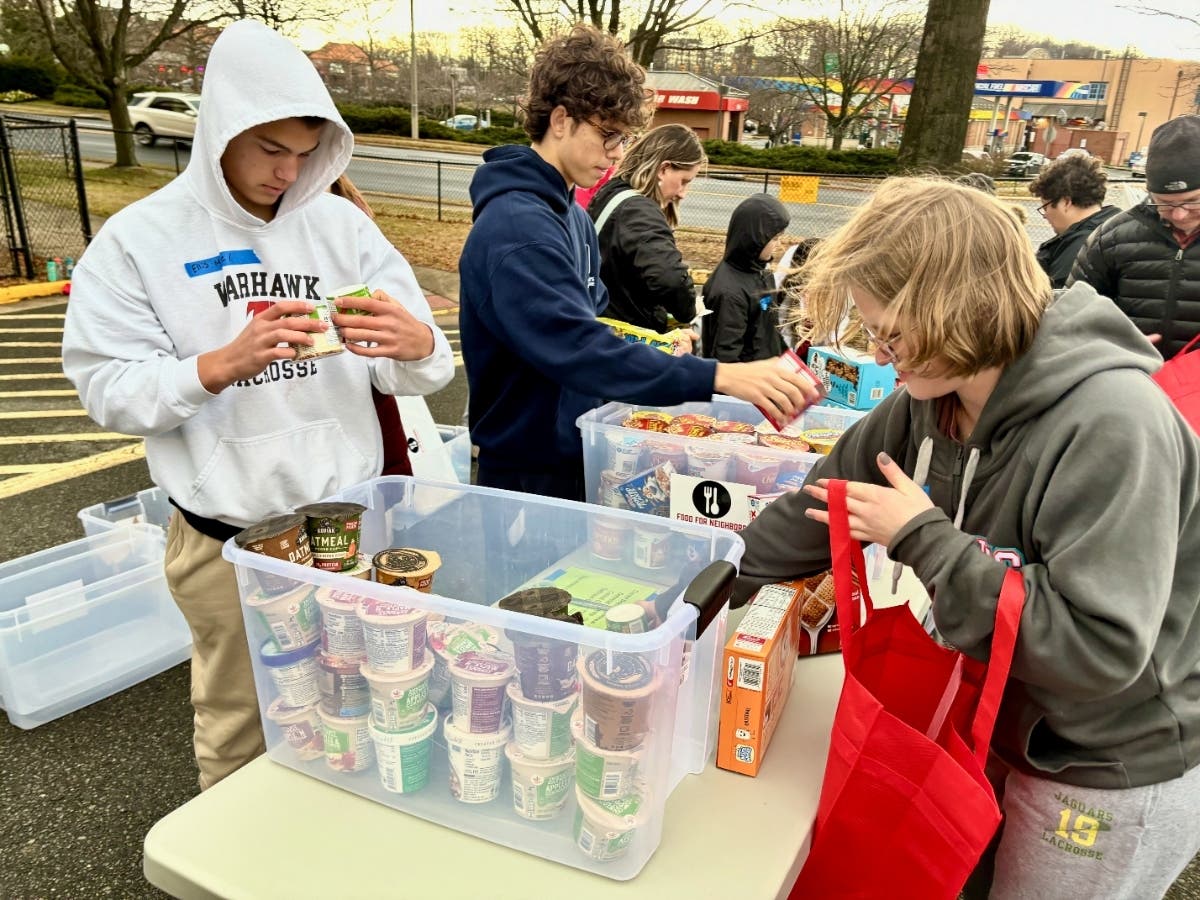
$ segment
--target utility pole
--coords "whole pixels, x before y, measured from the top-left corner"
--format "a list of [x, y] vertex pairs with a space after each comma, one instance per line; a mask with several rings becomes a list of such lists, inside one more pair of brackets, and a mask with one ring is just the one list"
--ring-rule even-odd
[[411, 107], [410, 111], [411, 125], [411, 136], [413, 140], [419, 139], [418, 110], [417, 52], [414, 10], [414, 0], [409, 0], [410, 14], [410, 52], [411, 74]]

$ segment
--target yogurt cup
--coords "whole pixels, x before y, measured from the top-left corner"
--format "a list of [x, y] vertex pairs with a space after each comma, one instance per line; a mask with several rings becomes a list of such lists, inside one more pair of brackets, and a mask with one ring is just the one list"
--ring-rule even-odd
[[432, 738], [438, 723], [437, 711], [431, 704], [427, 704], [415, 721], [407, 727], [398, 731], [392, 731], [379, 728], [373, 717], [369, 718], [369, 730], [375, 750], [376, 761], [382, 785], [385, 790], [396, 793], [410, 793], [424, 788], [429, 781]]
[[260, 645], [259, 653], [261, 661], [268, 672], [284, 705], [290, 707], [306, 707], [318, 703], [321, 697], [319, 688], [316, 655], [319, 646], [317, 642], [293, 650], [279, 651], [272, 640], [268, 639]]
[[474, 623], [453, 624], [442, 622], [428, 622], [427, 627], [428, 647], [434, 659], [434, 666], [429, 683], [429, 700], [440, 709], [448, 708], [451, 696], [451, 683], [449, 666], [458, 655], [469, 651], [496, 652], [499, 646], [499, 633], [491, 627]]
[[732, 459], [729, 453], [715, 446], [695, 446], [689, 445], [686, 450], [688, 461], [687, 474], [691, 476], [711, 480], [723, 481], [728, 479], [730, 473]]
[[456, 723], [457, 715], [446, 718], [443, 727], [443, 734], [446, 741], [449, 765], [449, 787], [454, 798], [465, 803], [486, 803], [495, 799], [499, 794], [505, 757], [504, 748], [511, 734], [511, 724], [505, 721], [497, 732], [489, 733], [474, 733], [458, 727]]
[[618, 858], [626, 853], [638, 828], [644, 824], [649, 814], [644, 793], [638, 793], [616, 800], [595, 800], [580, 791], [577, 784], [576, 791], [578, 806], [574, 823], [573, 834], [577, 847], [588, 857], [600, 863]]
[[377, 582], [390, 585], [407, 586], [426, 593], [432, 592], [432, 585], [435, 573], [441, 566], [440, 554], [430, 550], [419, 550], [411, 548], [394, 548], [379, 552], [373, 558]]
[[336, 771], [349, 773], [363, 771], [374, 762], [374, 747], [370, 737], [367, 714], [353, 717], [334, 716], [318, 706], [318, 711], [322, 722], [325, 759], [328, 766]]
[[311, 585], [303, 585], [285, 593], [273, 594], [260, 590], [249, 596], [245, 602], [269, 634], [279, 650], [286, 651], [306, 646], [318, 639], [320, 632], [320, 609], [314, 597], [314, 591]]
[[305, 516], [314, 568], [340, 572], [354, 569], [358, 564], [358, 551], [360, 543], [362, 515], [367, 508], [362, 504], [343, 502], [325, 502], [305, 505], [297, 508], [295, 513]]
[[633, 475], [642, 470], [639, 467], [644, 444], [642, 439], [620, 431], [611, 431], [607, 433], [608, 453], [608, 463], [605, 468], [625, 477]]
[[609, 609], [605, 615], [605, 626], [608, 631], [627, 634], [644, 633], [647, 629], [647, 616], [645, 608], [637, 603], [623, 603]]
[[606, 750], [598, 747], [585, 736], [583, 716], [577, 713], [571, 720], [572, 735], [574, 739], [576, 768], [575, 781], [578, 790], [594, 799], [609, 800], [627, 796], [635, 791], [640, 766], [645, 752], [643, 746], [627, 750]]
[[423, 663], [426, 649], [426, 627], [427, 613], [423, 610], [388, 601], [366, 598], [358, 603], [357, 614], [362, 624], [367, 658], [372, 668], [377, 672], [398, 673], [409, 671]]
[[337, 589], [318, 588], [314, 595], [321, 611], [321, 639], [322, 649], [332, 656], [348, 658], [361, 658], [367, 656], [362, 625], [357, 613], [357, 607], [362, 598], [357, 595]]
[[452, 704], [454, 719], [461, 730], [477, 734], [495, 733], [503, 728], [509, 727], [505, 721], [504, 712], [507, 685], [514, 674], [515, 667], [511, 660], [503, 655], [469, 651], [459, 655], [450, 666]]
[[[295, 513], [267, 518], [234, 535], [235, 544], [241, 549], [304, 566], [312, 566], [312, 558], [305, 517]], [[264, 591], [270, 594], [276, 594], [292, 590], [297, 584], [295, 579], [256, 569], [256, 577]]]
[[280, 698], [275, 698], [268, 707], [267, 717], [279, 727], [286, 742], [300, 760], [312, 760], [324, 755], [323, 727], [316, 704], [298, 708], [285, 705]]
[[332, 656], [323, 652], [317, 654], [318, 680], [321, 696], [320, 704], [323, 710], [335, 716], [354, 717], [366, 714], [370, 709], [370, 691], [366, 680], [360, 672], [360, 660]]
[[505, 631], [513, 645], [514, 660], [518, 673], [520, 689], [526, 698], [533, 701], [555, 701], [574, 694], [577, 689], [577, 673], [578, 646], [573, 643], [509, 629]]
[[382, 732], [397, 732], [408, 728], [417, 722], [426, 714], [429, 686], [429, 676], [435, 663], [428, 655], [424, 662], [416, 668], [404, 673], [378, 673], [367, 663], [361, 664], [360, 670], [370, 689], [370, 701], [373, 726]]
[[780, 472], [782, 459], [776, 457], [752, 455], [748, 453], [736, 457], [734, 479], [739, 483], [751, 485], [758, 494], [773, 492]]
[[644, 658], [635, 654], [596, 650], [586, 657], [580, 670], [584, 731], [586, 738], [598, 747], [608, 750], [627, 750], [640, 744], [649, 730], [654, 695], [662, 682], [653, 666]]
[[572, 744], [571, 719], [578, 707], [578, 694], [573, 693], [563, 698], [547, 702], [528, 700], [517, 683], [510, 682], [506, 689], [512, 714], [513, 743], [525, 757], [532, 759], [547, 759], [561, 756], [570, 751]]
[[573, 749], [569, 748], [567, 754], [551, 759], [536, 759], [528, 756], [514, 743], [505, 744], [505, 753], [510, 765], [513, 805], [517, 814], [529, 820], [545, 820], [553, 818], [560, 814], [569, 796], [574, 776], [575, 764]]
[[666, 565], [671, 534], [669, 529], [638, 524], [634, 530], [633, 559], [635, 566], [648, 569], [661, 569]]

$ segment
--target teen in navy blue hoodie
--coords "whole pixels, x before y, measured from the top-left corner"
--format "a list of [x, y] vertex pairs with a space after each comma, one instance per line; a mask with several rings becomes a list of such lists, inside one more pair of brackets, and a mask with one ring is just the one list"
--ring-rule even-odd
[[596, 319], [609, 300], [599, 277], [600, 258], [595, 230], [586, 213], [573, 200], [574, 185], [589, 186], [623, 156], [628, 130], [645, 126], [644, 71], [630, 60], [614, 37], [584, 25], [542, 47], [534, 64], [526, 106], [526, 127], [534, 146], [505, 146], [488, 151], [470, 186], [475, 221], [460, 258], [460, 329], [470, 393], [469, 415], [472, 440], [479, 448], [479, 484], [571, 499], [583, 499], [583, 453], [576, 418], [609, 399], [659, 406], [709, 399], [716, 390], [787, 412], [816, 397], [810, 385], [771, 364], [724, 365], [692, 356], [675, 357], [618, 339]]

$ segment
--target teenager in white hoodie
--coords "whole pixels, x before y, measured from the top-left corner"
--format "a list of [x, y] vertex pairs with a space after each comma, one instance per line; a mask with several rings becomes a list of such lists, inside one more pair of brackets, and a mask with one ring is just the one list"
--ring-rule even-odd
[[[263, 739], [234, 572], [220, 556], [222, 542], [250, 524], [380, 474], [383, 446], [370, 386], [393, 395], [424, 395], [445, 386], [453, 376], [452, 354], [406, 261], [355, 205], [326, 191], [351, 159], [353, 140], [314, 67], [298, 48], [259, 22], [233, 23], [216, 41], [209, 57], [191, 160], [185, 172], [169, 185], [116, 214], [107, 222], [76, 266], [63, 343], [64, 368], [91, 417], [105, 429], [145, 436], [150, 475], [180, 510], [169, 526], [165, 565], [168, 583], [193, 632], [192, 699], [195, 710], [195, 749], [203, 790], [263, 752]], [[375, 295], [343, 303], [370, 316], [335, 315], [348, 347], [336, 356], [297, 361], [291, 343], [308, 343], [323, 326], [303, 315], [338, 288], [355, 283], [369, 284]]]

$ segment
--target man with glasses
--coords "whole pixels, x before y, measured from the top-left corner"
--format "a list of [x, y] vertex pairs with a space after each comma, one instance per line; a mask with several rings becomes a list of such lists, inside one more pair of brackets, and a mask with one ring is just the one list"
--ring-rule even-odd
[[1150, 196], [1141, 204], [1107, 220], [1093, 234], [1076, 259], [1068, 284], [1085, 280], [1101, 294], [1110, 298], [1169, 360], [1200, 332], [1200, 199], [1200, 116], [1189, 115], [1176, 118], [1158, 127], [1152, 135], [1146, 166], [1146, 185]]
[[631, 60], [614, 37], [589, 26], [581, 26], [544, 44], [536, 55], [526, 96], [524, 127], [533, 145], [489, 149], [471, 184], [474, 223], [460, 258], [460, 329], [469, 388], [469, 418], [472, 441], [479, 447], [478, 484], [568, 499], [584, 499], [583, 445], [575, 419], [608, 399], [658, 406], [709, 399], [714, 392], [740, 397], [784, 418], [819, 397], [815, 386], [769, 361], [729, 365], [689, 355], [675, 357], [618, 339], [596, 317], [608, 305], [608, 293], [599, 276], [600, 260], [596, 229], [572, 197], [576, 187], [588, 188], [621, 159], [633, 133], [647, 126], [650, 115], [644, 70]]
[[1037, 251], [1037, 260], [1049, 277], [1053, 288], [1063, 288], [1071, 273], [1074, 262], [1089, 235], [1104, 222], [1123, 211], [1117, 206], [1103, 206], [1108, 181], [1101, 160], [1085, 153], [1074, 152], [1063, 155], [1040, 173], [1028, 187], [1029, 192], [1042, 201], [1037, 211], [1054, 230], [1055, 235], [1040, 245]]

